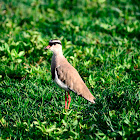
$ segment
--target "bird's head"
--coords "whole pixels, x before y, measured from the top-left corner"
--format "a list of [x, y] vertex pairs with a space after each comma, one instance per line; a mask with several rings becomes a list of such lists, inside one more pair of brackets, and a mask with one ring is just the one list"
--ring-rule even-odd
[[62, 52], [62, 45], [60, 40], [54, 39], [49, 41], [49, 45], [43, 49], [51, 49], [49, 50], [53, 51], [53, 53], [57, 53]]

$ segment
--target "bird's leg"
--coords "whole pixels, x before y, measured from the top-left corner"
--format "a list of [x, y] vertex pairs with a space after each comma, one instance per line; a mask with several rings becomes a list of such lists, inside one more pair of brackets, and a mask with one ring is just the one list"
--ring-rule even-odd
[[68, 93], [68, 105], [67, 109], [69, 109], [70, 103], [71, 102], [71, 98], [69, 92]]
[[67, 109], [67, 99], [66, 90], [65, 93], [65, 109]]

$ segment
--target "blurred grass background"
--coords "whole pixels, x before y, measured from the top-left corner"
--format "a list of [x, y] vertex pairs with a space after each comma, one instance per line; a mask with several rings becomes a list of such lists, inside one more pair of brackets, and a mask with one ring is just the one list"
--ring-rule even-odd
[[[0, 88], [0, 139], [139, 139], [140, 129], [140, 113], [139, 109], [140, 101], [140, 50], [140, 0], [74, 0], [70, 1], [66, 0], [19, 0], [1, 0], [0, 3]], [[48, 44], [49, 40], [55, 38], [59, 38], [62, 42], [64, 55], [72, 65], [76, 68], [90, 90], [97, 100], [95, 106], [71, 92], [72, 100], [70, 109], [65, 113], [64, 106], [64, 91], [57, 87], [51, 79], [50, 66], [52, 54], [50, 51], [47, 52], [42, 49]]]

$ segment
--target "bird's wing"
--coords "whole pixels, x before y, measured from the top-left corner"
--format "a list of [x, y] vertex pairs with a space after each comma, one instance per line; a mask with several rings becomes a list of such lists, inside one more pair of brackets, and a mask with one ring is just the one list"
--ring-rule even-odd
[[69, 89], [74, 92], [78, 94], [78, 95], [83, 97], [89, 101], [93, 103], [95, 103], [94, 101], [95, 97], [91, 94], [89, 90], [83, 81], [75, 68], [73, 67], [68, 63], [66, 64], [58, 65], [60, 66], [56, 67], [56, 69], [57, 75], [60, 81], [61, 81], [65, 84], [66, 84]]

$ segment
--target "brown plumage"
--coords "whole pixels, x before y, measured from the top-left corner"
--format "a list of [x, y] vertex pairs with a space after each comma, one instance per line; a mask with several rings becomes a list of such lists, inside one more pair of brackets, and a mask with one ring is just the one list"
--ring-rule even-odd
[[[78, 95], [83, 97], [92, 103], [95, 103], [95, 97], [92, 95], [87, 87], [80, 76], [77, 71], [67, 60], [63, 55], [62, 50], [62, 46], [60, 41], [58, 40], [52, 40], [49, 42], [49, 46], [46, 47], [46, 49], [49, 49], [53, 51], [53, 55], [51, 64], [51, 68], [52, 78], [59, 86], [67, 91], [71, 91], [75, 92]], [[65, 109], [66, 107], [66, 96], [65, 94]], [[70, 102], [69, 100], [68, 107], [69, 109]], [[68, 92], [68, 96], [70, 96], [69, 93], [70, 92]]]

